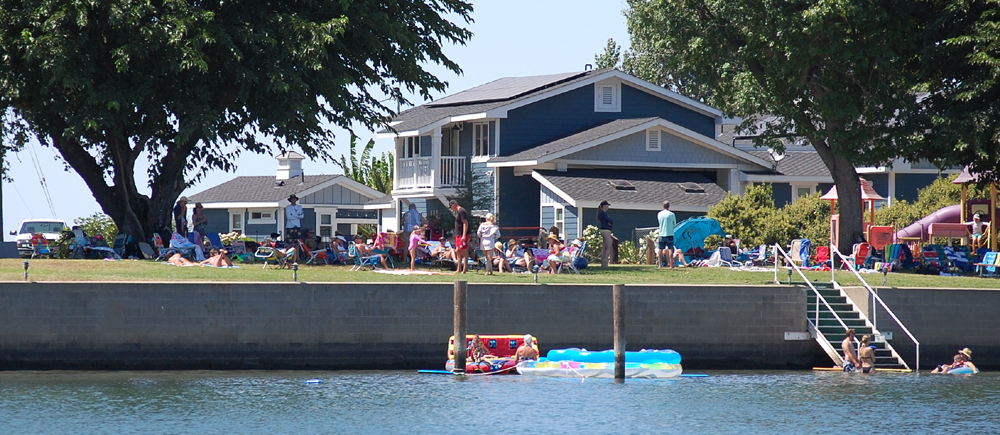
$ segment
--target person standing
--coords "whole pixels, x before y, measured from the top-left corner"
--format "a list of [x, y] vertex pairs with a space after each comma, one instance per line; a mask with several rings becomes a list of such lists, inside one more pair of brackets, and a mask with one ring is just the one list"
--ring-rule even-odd
[[289, 196], [288, 201], [291, 203], [285, 207], [285, 226], [286, 228], [284, 240], [287, 244], [298, 238], [301, 226], [301, 220], [304, 216], [304, 211], [302, 206], [297, 204], [299, 198], [294, 194]]
[[492, 213], [488, 213], [478, 229], [477, 234], [480, 240], [482, 250], [486, 258], [486, 275], [492, 275], [493, 263], [493, 253], [495, 249], [495, 245], [499, 236], [499, 230], [495, 223], [495, 217]]
[[466, 273], [468, 266], [469, 223], [469, 215], [465, 208], [461, 207], [455, 200], [450, 200], [449, 203], [450, 208], [455, 215], [455, 238], [456, 240], [455, 253], [457, 265], [456, 273]]
[[612, 253], [613, 245], [613, 239], [612, 230], [614, 222], [610, 217], [607, 212], [610, 206], [609, 202], [605, 200], [601, 202], [598, 209], [597, 218], [599, 222], [603, 245], [602, 247], [601, 262], [601, 268], [607, 268]]
[[670, 268], [674, 268], [674, 258], [673, 254], [674, 246], [674, 228], [676, 225], [676, 217], [674, 213], [669, 210], [670, 206], [670, 201], [664, 201], [663, 206], [663, 210], [658, 213], [659, 232], [658, 245], [659, 251], [657, 261], [658, 268], [662, 268], [664, 263], [664, 257], [666, 257], [666, 262]]
[[175, 231], [183, 237], [187, 237], [188, 229], [187, 227], [188, 223], [186, 216], [186, 207], [188, 200], [186, 196], [181, 196], [173, 209], [173, 213], [175, 222]]
[[874, 373], [875, 365], [875, 359], [874, 346], [871, 346], [871, 335], [864, 335], [861, 340], [860, 345], [858, 359], [861, 363], [861, 371], [866, 374]]
[[191, 220], [194, 231], [198, 234], [198, 237], [204, 237], [206, 233], [208, 221], [207, 217], [204, 213], [203, 205], [200, 202], [195, 204], [195, 207], [193, 211]]
[[855, 337], [855, 329], [851, 328], [846, 331], [846, 337], [842, 342], [842, 350], [844, 354], [844, 361], [843, 368], [845, 372], [853, 372], [861, 367], [860, 361], [858, 360], [853, 341]]
[[[416, 204], [410, 203], [408, 206], [408, 210], [403, 216], [402, 236], [404, 240], [408, 240], [415, 227], [423, 227], [424, 219], [418, 210]], [[407, 256], [409, 255], [409, 251], [407, 251]], [[424, 237], [422, 233], [420, 237]]]

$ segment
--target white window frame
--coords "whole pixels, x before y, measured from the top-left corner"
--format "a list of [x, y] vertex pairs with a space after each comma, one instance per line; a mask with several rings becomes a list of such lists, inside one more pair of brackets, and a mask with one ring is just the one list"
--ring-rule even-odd
[[554, 210], [553, 219], [554, 225], [560, 229], [560, 233], [565, 241], [566, 237], [565, 228], [565, 207], [559, 204], [554, 204]]
[[315, 225], [313, 228], [316, 232], [316, 236], [327, 237], [322, 235], [321, 229], [322, 223], [322, 216], [329, 215], [331, 222], [328, 226], [330, 227], [330, 237], [334, 237], [338, 221], [336, 217], [337, 208], [314, 208], [315, 216]]
[[[245, 229], [246, 225], [244, 212], [243, 210], [229, 209], [229, 232], [238, 231], [245, 234]], [[239, 226], [234, 226], [234, 218], [237, 218], [238, 216]]]
[[413, 158], [420, 157], [420, 142], [421, 144], [420, 136], [414, 136], [403, 138], [403, 158]]
[[490, 130], [488, 122], [473, 123], [473, 145], [472, 156], [481, 158], [485, 157], [489, 157]]
[[[250, 209], [248, 218], [245, 223], [247, 225], [273, 224], [277, 224], [277, 220], [276, 216], [277, 212], [273, 209]], [[259, 213], [263, 216], [260, 218], [253, 218], [254, 213]], [[271, 217], [267, 218], [263, 217], [264, 213], [269, 213]]]
[[[621, 82], [616, 82], [603, 81], [594, 84], [594, 112], [621, 112]], [[606, 97], [610, 97], [610, 104], [608, 102]], [[606, 93], [610, 89], [610, 96]]]
[[791, 193], [791, 202], [794, 203], [799, 199], [798, 190], [801, 189], [809, 189], [809, 195], [814, 194], [817, 190], [817, 183], [810, 184], [804, 183], [790, 183]]
[[[661, 151], [662, 147], [663, 133], [658, 129], [646, 129], [646, 136], [645, 145], [646, 151], [657, 152]], [[655, 137], [655, 147], [653, 146], [654, 142]]]

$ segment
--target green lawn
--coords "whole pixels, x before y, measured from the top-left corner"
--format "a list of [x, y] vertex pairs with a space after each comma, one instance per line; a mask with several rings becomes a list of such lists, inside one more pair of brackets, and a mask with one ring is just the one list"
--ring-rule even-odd
[[[46, 259], [30, 260], [29, 281], [145, 281], [149, 282], [218, 281], [245, 282], [292, 281], [292, 271], [269, 268], [263, 271], [260, 264], [241, 264], [241, 269], [220, 269], [196, 267], [178, 267], [146, 261], [56, 260]], [[649, 284], [682, 284], [757, 285], [772, 284], [773, 272], [758, 272], [736, 271], [725, 268], [685, 268], [670, 270], [658, 270], [652, 266], [614, 265], [608, 269], [592, 268], [585, 269], [582, 274], [538, 275], [538, 283]], [[452, 282], [460, 277], [453, 275], [420, 275], [400, 276], [368, 272], [352, 272], [348, 266], [312, 266], [300, 265], [298, 280], [308, 282]], [[886, 286], [893, 287], [974, 288], [1000, 289], [1000, 281], [988, 278], [968, 277], [949, 277], [907, 274], [889, 274]], [[532, 283], [535, 277], [530, 274], [508, 274], [484, 276], [480, 273], [470, 273], [459, 278], [476, 283]], [[23, 281], [23, 260], [1, 259], [0, 264], [0, 281]], [[844, 285], [856, 285], [860, 282], [850, 272], [837, 272], [837, 279]], [[830, 272], [807, 272], [806, 277], [815, 282], [830, 282]], [[882, 286], [882, 274], [863, 275], [872, 286]], [[787, 280], [787, 272], [783, 268], [779, 274], [783, 282]], [[796, 273], [792, 281], [801, 283], [802, 279]]]

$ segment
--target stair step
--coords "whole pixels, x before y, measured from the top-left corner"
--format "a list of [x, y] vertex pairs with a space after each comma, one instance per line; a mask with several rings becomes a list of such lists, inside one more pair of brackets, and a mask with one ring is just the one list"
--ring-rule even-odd
[[[846, 326], [854, 328], [860, 328], [866, 326], [866, 322], [860, 318], [852, 319], [848, 319], [842, 318], [841, 320]], [[831, 318], [823, 318], [821, 317], [819, 321], [819, 327], [828, 326], [834, 326], [841, 327], [840, 323], [837, 319]]]
[[[831, 304], [847, 304], [847, 298], [842, 296], [825, 296], [824, 299], [827, 303]], [[807, 304], [811, 305], [815, 304], [817, 299], [815, 296], [811, 295], [807, 297]], [[821, 301], [821, 306], [824, 306]]]
[[[837, 312], [838, 316], [843, 319], [860, 319], [860, 313], [856, 312]], [[833, 319], [835, 316], [824, 308], [819, 311], [819, 319]], [[811, 319], [815, 319], [815, 311], [807, 311], [807, 317]]]

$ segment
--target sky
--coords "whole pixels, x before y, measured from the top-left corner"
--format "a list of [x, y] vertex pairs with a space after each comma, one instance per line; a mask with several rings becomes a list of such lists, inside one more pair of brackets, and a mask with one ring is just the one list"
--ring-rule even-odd
[[[450, 85], [445, 92], [434, 97], [452, 94], [500, 78], [582, 71], [587, 63], [593, 64], [595, 54], [602, 52], [610, 37], [627, 49], [629, 39], [623, 12], [627, 5], [625, 0], [472, 0], [475, 9], [472, 16], [475, 21], [467, 26], [475, 34], [466, 45], [445, 47], [445, 53], [463, 69], [460, 76], [436, 65], [428, 65], [427, 69]], [[3, 182], [3, 224], [4, 240], [12, 241], [9, 231], [16, 230], [23, 219], [59, 218], [71, 225], [75, 218], [89, 216], [102, 210], [81, 178], [75, 172], [63, 170], [65, 166], [55, 150], [36, 144], [19, 153], [8, 155], [13, 182]], [[239, 176], [275, 174], [277, 163], [272, 156], [244, 153], [236, 162], [236, 172], [214, 171], [183, 192], [183, 196], [197, 193]], [[306, 174], [338, 174], [342, 172], [336, 164], [307, 160], [302, 164]], [[348, 153], [349, 132], [334, 128], [338, 146], [330, 153], [335, 156]], [[363, 144], [375, 137], [375, 133], [359, 125], [353, 128]], [[376, 139], [376, 153], [391, 150], [392, 139]], [[40, 179], [45, 179], [54, 214], [50, 209]], [[424, 103], [418, 96], [411, 99], [415, 106]], [[141, 172], [143, 162], [138, 162], [136, 171]], [[137, 184], [145, 186], [146, 180], [137, 179]], [[149, 188], [140, 190], [148, 194]]]

